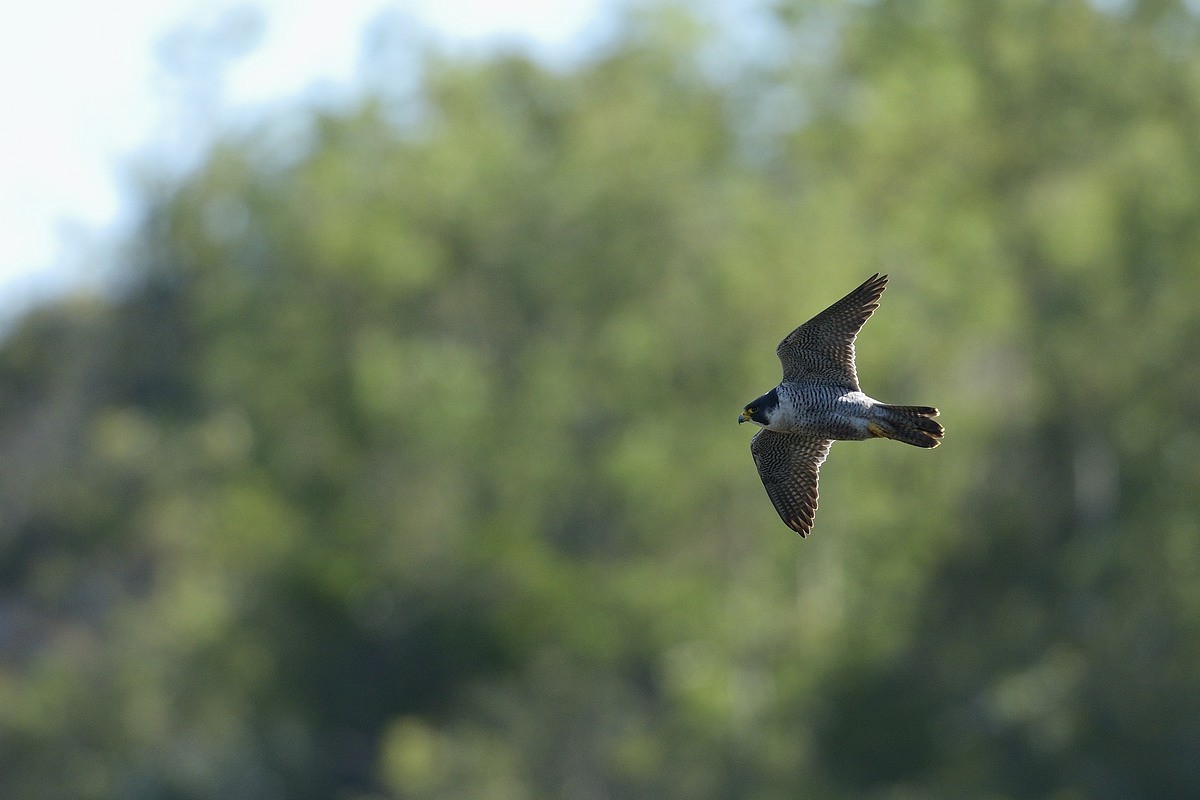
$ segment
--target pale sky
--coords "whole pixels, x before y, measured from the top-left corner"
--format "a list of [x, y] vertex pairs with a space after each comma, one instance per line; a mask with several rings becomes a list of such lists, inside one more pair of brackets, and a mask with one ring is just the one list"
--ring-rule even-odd
[[223, 116], [267, 103], [302, 97], [313, 84], [352, 86], [358, 73], [364, 26], [387, 10], [397, 10], [440, 39], [474, 46], [515, 39], [547, 54], [566, 53], [578, 47], [607, 0], [398, 0], [261, 0], [204, 2], [200, 0], [18, 0], [7, 8], [0, 29], [0, 93], [4, 122], [0, 123], [0, 317], [87, 279], [78, 260], [91, 243], [115, 240], [135, 213], [130, 207], [127, 172], [140, 153], [171, 154], [171, 114], [182, 102], [159, 53], [165, 36], [188, 25], [211, 25], [234, 9], [255, 10], [265, 26], [256, 46], [229, 66], [221, 102]]

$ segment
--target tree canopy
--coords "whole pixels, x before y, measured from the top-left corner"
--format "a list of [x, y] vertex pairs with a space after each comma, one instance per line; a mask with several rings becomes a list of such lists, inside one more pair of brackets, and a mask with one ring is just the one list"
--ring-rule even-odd
[[[888, 0], [840, 5], [783, 1], [758, 17], [753, 53], [685, 9], [646, 7], [586, 60], [555, 69], [520, 53], [422, 56], [417, 91], [389, 91], [388, 80], [339, 110], [291, 109], [217, 143], [196, 170], [145, 197], [145, 219], [127, 245], [120, 287], [31, 311], [0, 343], [0, 788], [4, 798], [963, 798], [1150, 798], [1200, 795], [1200, 460], [1200, 312], [1200, 20], [1192, 3]], [[773, 347], [784, 334], [878, 270], [893, 280], [857, 345], [863, 390], [888, 402], [939, 405], [948, 436], [936, 452], [876, 443], [835, 446], [823, 470], [817, 527], [805, 542], [780, 525], [759, 483], [736, 412], [779, 379]]]

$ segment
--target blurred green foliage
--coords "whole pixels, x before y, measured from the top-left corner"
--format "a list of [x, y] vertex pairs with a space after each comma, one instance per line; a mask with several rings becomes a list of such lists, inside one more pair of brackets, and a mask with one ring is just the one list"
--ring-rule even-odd
[[[8, 335], [0, 351], [0, 787], [4, 798], [1139, 798], [1200, 796], [1200, 359], [1200, 18], [1183, 2], [885, 1], [849, 4], [783, 2], [759, 22], [760, 50], [746, 55], [680, 10], [633, 14], [611, 44], [575, 67], [553, 70], [518, 55], [424, 59], [420, 92], [370, 95], [346, 111], [291, 113], [219, 144], [195, 173], [148, 198], [121, 292], [36, 310]], [[834, 446], [814, 536], [802, 542], [779, 523], [759, 484], [735, 412], [779, 377], [772, 348], [786, 332], [876, 270], [893, 273], [891, 289], [858, 343], [864, 389], [890, 402], [939, 404], [949, 434], [937, 452], [876, 443]]]

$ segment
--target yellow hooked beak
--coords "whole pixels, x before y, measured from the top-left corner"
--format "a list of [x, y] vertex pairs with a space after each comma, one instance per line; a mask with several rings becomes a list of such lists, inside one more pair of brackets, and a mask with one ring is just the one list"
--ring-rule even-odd
[[738, 415], [738, 423], [740, 424], [746, 422], [750, 418], [743, 413]]

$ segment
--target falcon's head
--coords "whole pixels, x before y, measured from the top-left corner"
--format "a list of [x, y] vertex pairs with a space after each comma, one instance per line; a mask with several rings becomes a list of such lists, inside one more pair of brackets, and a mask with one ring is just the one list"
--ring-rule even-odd
[[766, 427], [770, 425], [773, 416], [779, 405], [777, 390], [773, 388], [771, 391], [761, 396], [748, 404], [738, 418], [739, 424], [748, 421]]

